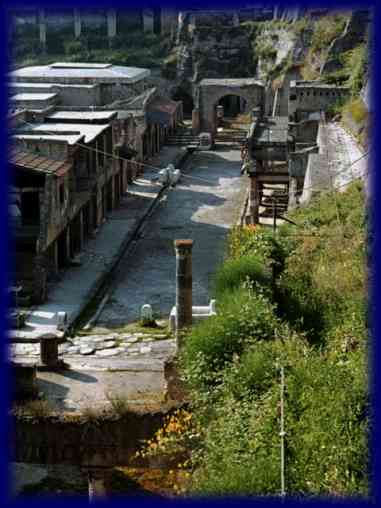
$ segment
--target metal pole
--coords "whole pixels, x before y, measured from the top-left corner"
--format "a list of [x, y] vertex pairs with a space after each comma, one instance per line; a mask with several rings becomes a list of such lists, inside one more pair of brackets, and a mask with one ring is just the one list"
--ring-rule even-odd
[[284, 497], [286, 493], [285, 490], [285, 459], [284, 438], [285, 434], [284, 427], [284, 369], [285, 368], [281, 367], [281, 375], [280, 398], [280, 421], [281, 453], [281, 496]]

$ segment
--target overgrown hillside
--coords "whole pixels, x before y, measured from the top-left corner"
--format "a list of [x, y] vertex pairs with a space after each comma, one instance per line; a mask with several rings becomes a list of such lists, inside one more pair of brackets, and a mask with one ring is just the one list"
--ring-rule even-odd
[[292, 219], [297, 225], [281, 226], [275, 236], [263, 227], [236, 229], [231, 234], [228, 257], [216, 276], [217, 315], [195, 327], [185, 338], [180, 364], [190, 395], [191, 417], [187, 412], [186, 423], [179, 417], [176, 425], [162, 431], [149, 449], [153, 453], [179, 453], [188, 458], [182, 465], [191, 475], [185, 489], [187, 493], [205, 495], [252, 494], [279, 495], [281, 486], [280, 429], [280, 368], [284, 368], [285, 382], [284, 408], [285, 420], [285, 485], [287, 494], [296, 496], [327, 495], [335, 496], [368, 495], [368, 464], [367, 441], [369, 423], [367, 373], [367, 341], [366, 229], [364, 199], [361, 184], [355, 182], [346, 192], [328, 194], [316, 199], [307, 207], [292, 213]]

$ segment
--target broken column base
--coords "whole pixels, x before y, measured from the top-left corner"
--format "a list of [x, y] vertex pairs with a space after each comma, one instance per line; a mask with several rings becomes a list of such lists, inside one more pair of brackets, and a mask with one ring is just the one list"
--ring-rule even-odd
[[[202, 320], [206, 319], [211, 316], [216, 315], [216, 300], [211, 300], [209, 306], [192, 306], [192, 323], [196, 323]], [[176, 306], [173, 306], [170, 313], [169, 320], [169, 328], [171, 332], [176, 332], [176, 317], [177, 311]]]

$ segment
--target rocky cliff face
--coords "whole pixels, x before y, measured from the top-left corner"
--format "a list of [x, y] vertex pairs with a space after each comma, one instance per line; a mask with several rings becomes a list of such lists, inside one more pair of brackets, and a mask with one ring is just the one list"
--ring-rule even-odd
[[197, 84], [202, 78], [247, 77], [253, 76], [255, 69], [253, 64], [251, 46], [248, 34], [243, 30], [237, 13], [220, 13], [201, 14], [186, 13], [180, 17], [177, 45], [177, 81], [182, 82], [186, 81]]
[[343, 34], [334, 40], [329, 48], [327, 58], [321, 67], [320, 72], [322, 74], [332, 73], [342, 68], [341, 55], [345, 52], [353, 49], [365, 41], [365, 39], [370, 21], [369, 12], [365, 10], [363, 11], [357, 10], [352, 13], [346, 24]]

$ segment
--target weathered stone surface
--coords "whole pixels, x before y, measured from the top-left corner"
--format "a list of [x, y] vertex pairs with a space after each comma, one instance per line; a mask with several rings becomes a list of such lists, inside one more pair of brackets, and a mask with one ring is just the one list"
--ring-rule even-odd
[[135, 337], [132, 337], [128, 339], [127, 338], [125, 342], [129, 343], [130, 344], [136, 343], [139, 342], [139, 338]]
[[146, 354], [151, 352], [152, 350], [153, 349], [149, 346], [144, 346], [140, 348], [140, 352], [143, 354]]
[[113, 348], [118, 344], [114, 341], [108, 341], [101, 344], [99, 344], [99, 349], [109, 349]]
[[177, 79], [179, 83], [184, 83], [187, 88], [191, 89], [187, 84], [192, 85], [204, 78], [235, 77], [243, 77], [253, 75], [254, 69], [249, 37], [246, 31], [237, 25], [237, 14], [232, 12], [217, 12], [190, 14], [186, 13], [180, 18], [177, 41]]
[[66, 350], [67, 355], [68, 354], [78, 354], [80, 350], [80, 346], [78, 346], [75, 345], [70, 347]]
[[94, 347], [88, 346], [82, 346], [81, 348], [80, 346], [80, 351], [79, 351], [81, 355], [89, 355], [93, 353], [94, 353], [95, 349]]
[[123, 350], [122, 348], [118, 347], [119, 348], [108, 349], [104, 349], [97, 351], [96, 352], [96, 356], [105, 357], [109, 357], [114, 356], [119, 354], [124, 351]]

